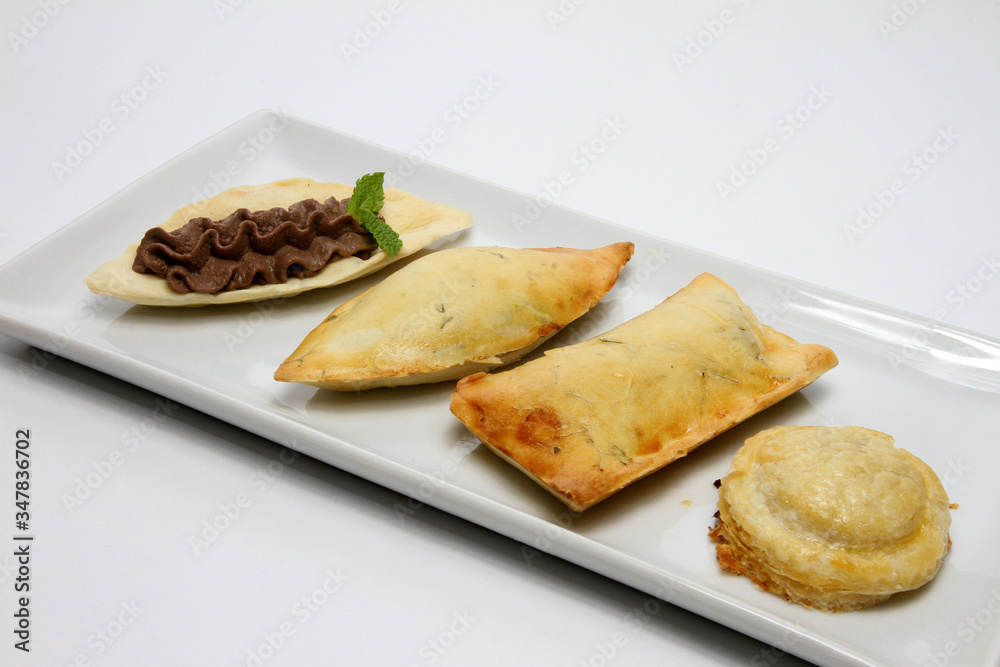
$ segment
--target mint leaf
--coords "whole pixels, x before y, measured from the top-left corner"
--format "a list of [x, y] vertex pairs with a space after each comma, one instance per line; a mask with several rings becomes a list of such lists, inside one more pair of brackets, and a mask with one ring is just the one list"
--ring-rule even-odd
[[402, 249], [402, 242], [397, 233], [386, 223], [377, 217], [378, 212], [384, 204], [384, 192], [383, 187], [384, 171], [365, 175], [358, 179], [346, 210], [347, 214], [354, 216], [367, 231], [372, 234], [378, 244], [390, 258], [394, 256]]
[[353, 193], [348, 205], [347, 213], [353, 215], [359, 211], [366, 210], [376, 213], [380, 210], [384, 202], [383, 182], [384, 178], [384, 172], [377, 172], [360, 177], [357, 181]]
[[379, 218], [373, 213], [367, 210], [362, 210], [358, 219], [361, 224], [375, 239], [378, 244], [386, 253], [390, 257], [394, 256], [402, 249], [402, 242], [398, 235], [389, 225]]

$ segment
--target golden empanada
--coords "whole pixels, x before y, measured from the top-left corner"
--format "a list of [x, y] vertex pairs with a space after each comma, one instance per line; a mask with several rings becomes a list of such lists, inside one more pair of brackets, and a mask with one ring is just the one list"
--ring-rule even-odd
[[276, 371], [275, 379], [343, 391], [451, 380], [517, 360], [591, 308], [611, 289], [634, 250], [632, 243], [618, 243], [594, 250], [558, 248], [538, 249], [514, 249], [494, 247], [470, 247], [442, 250], [412, 262], [367, 291], [340, 306], [312, 332]]
[[950, 546], [949, 529], [951, 521], [947, 494], [935, 473], [919, 458], [894, 446], [892, 437], [871, 429], [856, 427], [785, 426], [768, 429], [749, 439], [737, 453], [729, 472], [720, 482], [718, 523], [710, 534], [717, 542], [717, 559], [723, 568], [750, 577], [759, 587], [797, 603], [830, 611], [861, 610], [884, 601], [895, 593], [918, 588], [935, 577]]
[[[392, 257], [377, 247], [366, 259], [350, 256], [327, 264], [314, 275], [268, 284], [254, 284], [244, 288], [212, 293], [177, 292], [161, 276], [133, 271], [138, 242], [131, 244], [124, 254], [103, 264], [85, 280], [92, 292], [119, 298], [133, 303], [160, 306], [196, 306], [253, 301], [292, 296], [311, 289], [339, 284], [368, 274], [414, 253], [440, 238], [470, 227], [473, 221], [470, 214], [443, 204], [433, 203], [399, 190], [385, 189], [385, 200], [379, 214], [397, 233], [402, 241], [402, 249]], [[336, 183], [324, 183], [305, 178], [290, 178], [262, 185], [234, 187], [209, 198], [181, 208], [160, 226], [169, 232], [179, 229], [195, 217], [222, 220], [237, 210], [264, 211], [277, 207], [287, 209], [298, 202], [311, 199], [321, 202], [331, 197], [342, 200], [351, 196], [353, 186]]]
[[683, 456], [712, 437], [805, 386], [838, 362], [832, 351], [820, 345], [804, 345], [760, 323], [731, 287], [711, 274], [702, 274], [686, 287], [651, 310], [599, 336], [571, 346], [546, 351], [545, 356], [508, 371], [462, 378], [452, 396], [451, 411], [491, 448], [576, 511], [590, 507], [638, 479]]

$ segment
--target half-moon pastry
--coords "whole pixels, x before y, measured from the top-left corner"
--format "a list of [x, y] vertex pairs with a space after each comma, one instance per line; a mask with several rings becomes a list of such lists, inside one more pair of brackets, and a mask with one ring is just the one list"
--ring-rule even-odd
[[950, 546], [950, 517], [948, 497], [937, 475], [919, 458], [894, 446], [894, 438], [875, 430], [853, 426], [834, 427], [784, 426], [768, 429], [747, 440], [737, 453], [729, 473], [720, 481], [718, 522], [710, 534], [717, 542], [717, 559], [724, 569], [749, 577], [762, 589], [807, 606], [835, 612], [863, 609], [882, 602], [895, 593], [916, 589], [935, 577]]
[[519, 359], [598, 303], [616, 282], [620, 271], [634, 251], [633, 243], [618, 243], [594, 250], [560, 248], [516, 249], [493, 247], [467, 247], [442, 250], [412, 262], [367, 291], [340, 306], [309, 335], [275, 372], [275, 379], [343, 391], [454, 380], [474, 372], [495, 368]]
[[462, 378], [452, 396], [451, 411], [494, 451], [575, 510], [583, 510], [686, 454], [716, 435], [805, 386], [838, 363], [833, 351], [820, 345], [805, 345], [760, 323], [731, 287], [711, 274], [704, 274], [651, 310], [603, 334], [574, 345], [546, 351], [545, 356], [508, 371]]
[[[176, 291], [161, 275], [133, 270], [139, 242], [130, 245], [124, 254], [103, 264], [85, 280], [92, 292], [120, 298], [133, 303], [160, 306], [192, 306], [253, 301], [292, 296], [311, 289], [335, 285], [372, 273], [392, 262], [412, 254], [438, 239], [470, 227], [473, 221], [470, 214], [443, 204], [429, 202], [400, 190], [385, 189], [384, 200], [379, 215], [400, 237], [403, 246], [392, 258], [374, 244], [357, 256], [345, 256], [301, 277], [279, 277], [283, 281], [209, 293]], [[286, 213], [303, 204], [311, 204], [315, 209], [331, 197], [342, 201], [350, 197], [354, 188], [345, 184], [320, 182], [305, 178], [291, 178], [256, 186], [238, 186], [178, 210], [159, 227], [172, 233], [198, 218], [221, 221], [241, 211], [265, 213], [272, 209], [286, 209]], [[290, 274], [302, 268], [295, 264]]]

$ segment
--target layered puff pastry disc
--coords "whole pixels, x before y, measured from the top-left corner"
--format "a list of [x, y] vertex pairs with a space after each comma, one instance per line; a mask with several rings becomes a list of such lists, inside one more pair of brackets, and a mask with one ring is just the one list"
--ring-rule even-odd
[[[335, 285], [372, 273], [392, 262], [413, 254], [438, 239], [468, 228], [472, 225], [472, 215], [446, 205], [427, 201], [397, 189], [386, 188], [384, 204], [378, 214], [398, 233], [403, 248], [391, 258], [379, 248], [366, 259], [347, 257], [328, 264], [313, 276], [302, 278], [289, 278], [287, 282], [252, 286], [242, 289], [209, 294], [192, 292], [176, 293], [163, 278], [149, 273], [138, 273], [132, 269], [139, 243], [134, 243], [119, 257], [103, 264], [86, 279], [86, 284], [94, 293], [112, 296], [137, 304], [160, 306], [193, 306], [254, 301], [292, 296], [308, 290]], [[296, 177], [256, 186], [237, 186], [178, 210], [159, 226], [170, 232], [179, 229], [193, 218], [204, 217], [219, 221], [240, 208], [256, 211], [277, 207], [286, 208], [305, 199], [325, 200], [332, 196], [339, 200], [351, 197], [353, 186], [336, 183], [328, 183]]]
[[275, 378], [344, 392], [451, 380], [517, 360], [597, 304], [616, 282], [620, 271], [634, 251], [633, 243], [617, 243], [599, 249], [581, 250], [564, 248], [516, 249], [493, 247], [468, 247], [442, 250], [413, 261], [372, 288], [340, 306], [304, 339], [274, 374]]
[[724, 569], [750, 577], [760, 588], [807, 606], [835, 612], [863, 609], [884, 601], [895, 593], [920, 587], [935, 577], [950, 546], [950, 515], [947, 494], [935, 473], [916, 456], [895, 447], [893, 437], [874, 430], [854, 426], [834, 427], [783, 426], [767, 430], [747, 440], [735, 456], [731, 469], [720, 482], [718, 523], [710, 534], [717, 542], [717, 559]]
[[583, 510], [686, 454], [721, 432], [805, 386], [838, 363], [834, 352], [823, 346], [802, 344], [760, 323], [731, 287], [712, 274], [702, 274], [686, 287], [651, 310], [599, 336], [571, 346], [547, 351], [544, 357], [511, 370], [490, 375], [479, 374], [461, 379], [452, 398], [451, 411], [493, 450], [575, 510]]

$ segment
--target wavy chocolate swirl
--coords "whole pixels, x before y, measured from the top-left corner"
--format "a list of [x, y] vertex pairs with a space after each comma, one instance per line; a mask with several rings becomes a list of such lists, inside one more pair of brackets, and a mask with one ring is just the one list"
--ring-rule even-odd
[[242, 207], [218, 222], [205, 217], [193, 219], [172, 233], [157, 227], [146, 232], [137, 250], [132, 269], [139, 273], [151, 273], [165, 278], [172, 289], [180, 293], [212, 293], [241, 289], [254, 285], [284, 283], [290, 278], [304, 278], [315, 274], [331, 262], [351, 256], [367, 259], [378, 246], [371, 234], [364, 230], [354, 217], [346, 214], [347, 199], [340, 203], [333, 196], [321, 204], [314, 199], [306, 199], [287, 207], [252, 212]]

